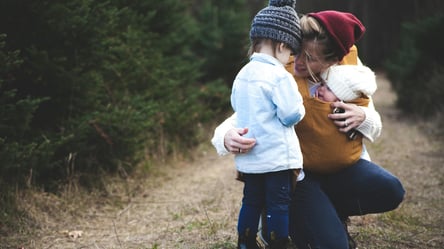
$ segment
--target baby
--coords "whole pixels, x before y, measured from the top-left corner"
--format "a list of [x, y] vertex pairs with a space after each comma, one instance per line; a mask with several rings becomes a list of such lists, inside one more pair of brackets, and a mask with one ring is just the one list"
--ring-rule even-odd
[[[360, 65], [343, 65], [341, 66], [335, 66], [330, 68], [323, 76], [323, 82], [315, 89], [315, 96], [321, 100], [328, 102], [342, 101], [347, 102], [352, 102], [362, 106], [367, 106], [369, 101], [368, 97], [372, 95], [376, 90], [375, 74], [367, 67]], [[347, 134], [350, 139], [355, 139], [357, 134], [357, 130], [350, 130]], [[343, 113], [344, 109], [336, 108], [331, 112], [336, 113]], [[347, 125], [346, 120], [344, 120], [345, 127]]]
[[[375, 73], [366, 66], [358, 65], [340, 65], [333, 66], [322, 75], [323, 83], [319, 84], [312, 93], [313, 98], [307, 100], [304, 104], [311, 111], [306, 113], [304, 125], [298, 124], [296, 130], [304, 157], [304, 167], [308, 166], [315, 171], [320, 168], [324, 171], [334, 172], [353, 164], [360, 158], [363, 146], [362, 141], [363, 135], [354, 130], [352, 134], [345, 134], [339, 131], [336, 125], [327, 117], [332, 111], [330, 106], [332, 102], [341, 101], [355, 104], [359, 106], [368, 106], [369, 98], [377, 89]], [[344, 126], [348, 125], [344, 119]], [[328, 164], [328, 170], [324, 169]], [[336, 110], [338, 113], [342, 110]]]
[[315, 91], [315, 96], [321, 100], [328, 102], [340, 101], [349, 102], [357, 101], [359, 98], [363, 98], [367, 99], [376, 91], [377, 87], [374, 72], [367, 67], [362, 65], [336, 65], [338, 66], [333, 66], [322, 75], [323, 81]]

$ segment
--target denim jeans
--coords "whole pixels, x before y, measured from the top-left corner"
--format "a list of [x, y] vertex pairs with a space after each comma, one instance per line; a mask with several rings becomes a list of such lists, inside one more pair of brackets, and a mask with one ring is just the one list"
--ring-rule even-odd
[[336, 173], [325, 175], [315, 174], [307, 171], [304, 179], [298, 183], [292, 197], [292, 203], [290, 209], [290, 236], [299, 249], [348, 249], [347, 235], [342, 222], [350, 216], [385, 212], [395, 209], [403, 201], [405, 191], [399, 180], [389, 172], [377, 165], [361, 158], [357, 163], [350, 167]]
[[259, 174], [243, 174], [244, 186], [242, 205], [239, 215], [238, 228], [239, 235], [245, 235], [255, 241], [260, 216], [262, 211], [266, 209], [267, 224], [269, 233], [266, 236], [268, 241], [270, 241], [270, 235], [272, 231], [275, 235], [275, 239], [287, 238], [289, 230], [289, 212], [291, 188], [291, 179], [292, 175], [291, 170]]

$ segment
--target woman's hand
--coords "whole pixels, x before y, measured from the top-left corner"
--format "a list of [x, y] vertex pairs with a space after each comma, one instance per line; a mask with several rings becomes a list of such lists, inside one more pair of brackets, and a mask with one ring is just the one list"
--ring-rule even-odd
[[224, 137], [224, 145], [229, 152], [236, 154], [246, 153], [251, 150], [251, 148], [255, 145], [256, 141], [254, 138], [246, 138], [241, 136], [245, 135], [248, 131], [248, 128], [234, 128], [229, 130], [228, 130]]
[[366, 117], [364, 111], [358, 106], [354, 104], [345, 103], [337, 101], [339, 102], [333, 102], [331, 105], [332, 108], [341, 108], [346, 112], [333, 114], [329, 114], [328, 117], [333, 120], [335, 124], [339, 127], [339, 131], [346, 133], [351, 130], [356, 128], [363, 123]]

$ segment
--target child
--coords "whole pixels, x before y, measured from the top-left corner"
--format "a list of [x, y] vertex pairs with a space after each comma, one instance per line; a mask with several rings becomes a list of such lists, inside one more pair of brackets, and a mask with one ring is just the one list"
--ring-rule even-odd
[[302, 156], [294, 126], [305, 116], [305, 110], [293, 76], [284, 67], [290, 56], [298, 50], [301, 42], [301, 35], [298, 17], [294, 9], [295, 0], [270, 0], [269, 6], [259, 11], [253, 20], [250, 32], [251, 47], [250, 52], [250, 62], [242, 68], [234, 80], [231, 98], [232, 107], [237, 114], [238, 123], [239, 127], [249, 127], [249, 132], [244, 136], [256, 138], [257, 144], [249, 153], [245, 154], [239, 149], [239, 153], [235, 157], [235, 163], [238, 171], [242, 173], [244, 184], [244, 195], [238, 221], [238, 248], [258, 248], [255, 241], [259, 218], [262, 210], [266, 209], [266, 214], [268, 230], [267, 239], [270, 243], [271, 248], [283, 248], [288, 242], [289, 213], [290, 193], [292, 185], [293, 170], [302, 168]]
[[[369, 102], [369, 98], [377, 89], [375, 74], [368, 67], [360, 65], [340, 65], [333, 66], [322, 76], [323, 82], [314, 91], [312, 99], [307, 100], [306, 106], [310, 106], [310, 111], [304, 118], [306, 124], [298, 126], [296, 130], [301, 143], [301, 148], [304, 155], [304, 166], [313, 169], [317, 167], [322, 167], [325, 174], [325, 166], [328, 165], [328, 172], [333, 172], [354, 164], [360, 158], [362, 151], [362, 135], [353, 129], [353, 133], [345, 134], [339, 131], [336, 125], [326, 116], [332, 112], [341, 112], [341, 110], [331, 110], [330, 103], [337, 101], [342, 101], [355, 104], [359, 106], [367, 106]], [[344, 128], [348, 122], [344, 119]], [[310, 126], [310, 128], [305, 129], [306, 126]]]

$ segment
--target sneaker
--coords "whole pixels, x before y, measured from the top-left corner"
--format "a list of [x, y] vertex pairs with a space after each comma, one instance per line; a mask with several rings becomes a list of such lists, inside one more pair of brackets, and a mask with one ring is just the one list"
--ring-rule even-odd
[[342, 222], [344, 226], [345, 232], [346, 232], [349, 246], [349, 249], [357, 249], [357, 244], [353, 238], [351, 236], [348, 230], [348, 224], [350, 223], [350, 219], [348, 218], [342, 221]]
[[260, 228], [259, 230], [256, 237], [256, 242], [259, 248], [262, 249], [269, 249], [269, 245], [268, 243], [263, 236], [262, 231]]
[[264, 236], [266, 233], [267, 227], [266, 222], [264, 222], [262, 221], [266, 220], [266, 212], [264, 211], [262, 211], [259, 221], [258, 230], [256, 238], [256, 242], [260, 249], [269, 249], [269, 245]]

